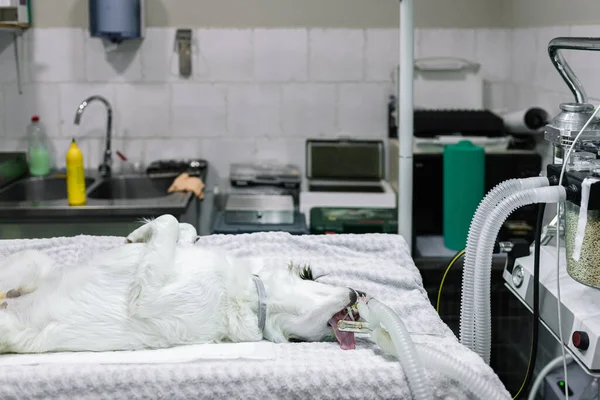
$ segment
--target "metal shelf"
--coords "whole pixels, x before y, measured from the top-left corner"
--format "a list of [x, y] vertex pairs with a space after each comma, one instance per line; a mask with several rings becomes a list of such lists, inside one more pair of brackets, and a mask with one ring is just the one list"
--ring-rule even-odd
[[26, 23], [8, 22], [0, 22], [0, 33], [5, 32], [11, 33], [19, 35], [24, 31], [30, 28], [31, 25]]
[[4, 33], [8, 33], [13, 35], [14, 44], [15, 60], [15, 64], [17, 75], [17, 83], [19, 94], [22, 94], [21, 79], [21, 75], [19, 53], [19, 47], [17, 42], [18, 38], [22, 35], [25, 30], [29, 29], [31, 25], [27, 23], [9, 22], [0, 22], [0, 34]]

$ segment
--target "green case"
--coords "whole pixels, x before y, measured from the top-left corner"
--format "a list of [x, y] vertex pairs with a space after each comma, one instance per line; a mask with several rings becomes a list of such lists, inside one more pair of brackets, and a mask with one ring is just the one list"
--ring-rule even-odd
[[357, 234], [368, 233], [388, 233], [397, 234], [398, 230], [397, 217], [397, 209], [371, 208], [344, 208], [316, 207], [311, 209], [310, 214], [310, 228], [311, 234], [336, 234], [353, 233]]

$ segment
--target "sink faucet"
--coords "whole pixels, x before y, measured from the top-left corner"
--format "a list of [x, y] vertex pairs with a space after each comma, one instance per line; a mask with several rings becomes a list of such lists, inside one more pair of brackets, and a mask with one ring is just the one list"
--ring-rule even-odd
[[74, 123], [79, 126], [83, 112], [90, 102], [97, 100], [104, 104], [107, 110], [107, 124], [105, 144], [105, 149], [102, 163], [99, 167], [99, 171], [102, 177], [110, 177], [111, 175], [112, 156], [111, 145], [112, 117], [112, 108], [109, 102], [104, 97], [97, 95], [93, 95], [84, 100], [78, 107], [75, 117]]

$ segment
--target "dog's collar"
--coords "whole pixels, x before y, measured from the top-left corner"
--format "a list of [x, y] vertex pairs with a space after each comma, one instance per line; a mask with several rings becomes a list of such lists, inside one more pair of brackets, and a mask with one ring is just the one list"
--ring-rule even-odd
[[266, 310], [267, 306], [265, 301], [266, 297], [266, 293], [264, 285], [262, 281], [258, 275], [254, 275], [253, 278], [257, 291], [258, 295], [258, 326], [262, 334], [264, 331], [266, 320]]

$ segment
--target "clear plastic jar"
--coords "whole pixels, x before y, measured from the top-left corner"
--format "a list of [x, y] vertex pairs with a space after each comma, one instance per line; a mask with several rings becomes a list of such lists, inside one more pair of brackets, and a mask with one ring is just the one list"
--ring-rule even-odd
[[565, 236], [566, 242], [567, 272], [573, 279], [583, 284], [600, 289], [600, 210], [588, 210], [586, 227], [580, 254], [579, 262], [572, 258], [579, 218], [580, 207], [573, 203], [567, 201], [565, 203]]
[[590, 171], [594, 162], [596, 158], [595, 154], [588, 152], [577, 152], [572, 154], [571, 161], [568, 165], [568, 171]]

